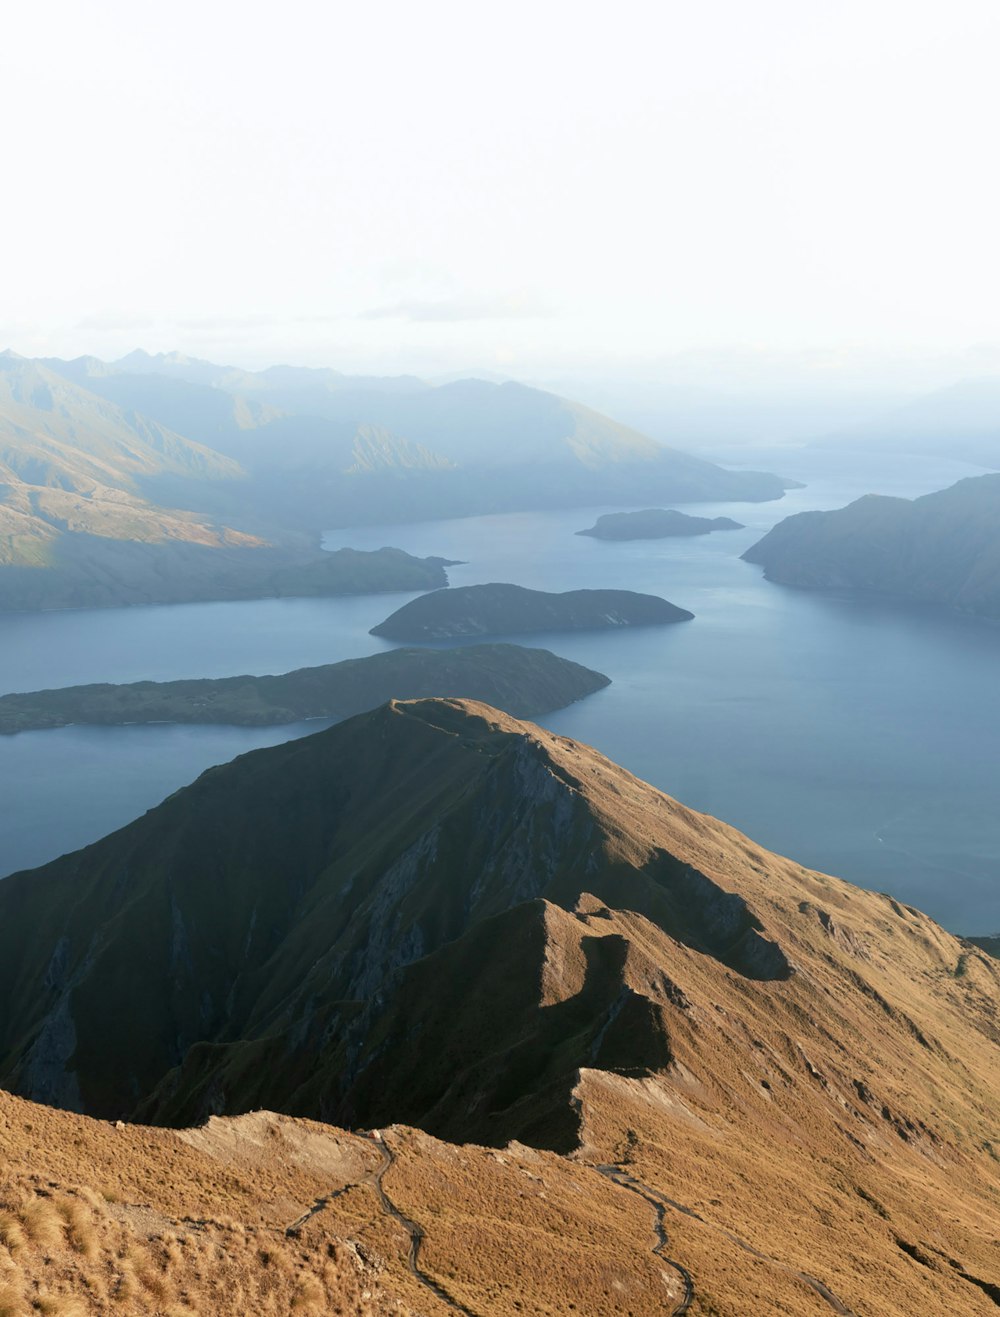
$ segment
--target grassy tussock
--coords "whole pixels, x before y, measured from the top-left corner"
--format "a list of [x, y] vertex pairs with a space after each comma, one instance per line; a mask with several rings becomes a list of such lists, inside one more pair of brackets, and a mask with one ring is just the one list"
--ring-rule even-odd
[[19, 1214], [20, 1220], [29, 1241], [42, 1250], [51, 1251], [58, 1249], [64, 1242], [63, 1223], [55, 1204], [50, 1200], [42, 1198], [31, 1198], [23, 1201]]
[[[100, 1187], [61, 1185], [34, 1175], [10, 1175], [0, 1183], [0, 1317], [244, 1317], [251, 1313], [258, 1317], [309, 1317], [340, 1313], [368, 1317], [407, 1311], [383, 1299], [371, 1276], [362, 1276], [354, 1253], [340, 1256], [340, 1244], [326, 1237], [312, 1252], [285, 1237], [283, 1225], [246, 1224], [236, 1212], [251, 1205], [259, 1218], [257, 1190], [247, 1183], [243, 1203], [230, 1180], [214, 1214], [166, 1216], [147, 1205], [150, 1194], [99, 1181]], [[203, 1203], [214, 1192], [214, 1174], [197, 1174], [197, 1194]], [[0, 1155], [3, 1151], [3, 1127], [0, 1123]]]
[[23, 1298], [23, 1292], [20, 1286], [16, 1286], [10, 1283], [0, 1283], [0, 1317], [22, 1317], [28, 1310]]

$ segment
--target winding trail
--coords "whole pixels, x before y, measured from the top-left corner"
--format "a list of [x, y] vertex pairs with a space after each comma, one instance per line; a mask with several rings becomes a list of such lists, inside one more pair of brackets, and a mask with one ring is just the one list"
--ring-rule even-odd
[[[662, 1219], [666, 1208], [672, 1209], [725, 1237], [744, 1251], [805, 1283], [817, 1293], [839, 1317], [858, 1317], [830, 1289], [824, 1282], [809, 1273], [797, 1269], [762, 1252], [729, 1230], [706, 1220], [692, 1209], [637, 1180], [621, 1165], [599, 1165], [594, 1168], [623, 1187], [631, 1189], [647, 1200], [658, 1211], [657, 1230], [661, 1237], [661, 1244], [653, 1251], [662, 1256], [661, 1248], [667, 1241], [666, 1233], [662, 1226]], [[693, 1294], [690, 1275], [674, 1259], [664, 1258], [685, 1276], [691, 1287], [681, 1306], [674, 1310], [674, 1317], [688, 1311]]]
[[425, 1237], [424, 1228], [400, 1211], [384, 1189], [383, 1178], [396, 1160], [395, 1154], [378, 1131], [365, 1135], [381, 1150], [382, 1162], [378, 1169], [359, 1179], [317, 1199], [312, 1206], [285, 1229], [286, 1236], [297, 1235], [305, 1224], [337, 1198], [366, 1184], [374, 1189], [384, 1213], [403, 1226], [410, 1238], [408, 1261], [409, 1270], [417, 1280], [454, 1311], [469, 1317], [480, 1316], [453, 1298], [446, 1289], [419, 1265], [420, 1249]]
[[635, 1178], [620, 1165], [602, 1164], [595, 1167], [598, 1172], [619, 1186], [641, 1196], [655, 1211], [654, 1229], [658, 1241], [651, 1251], [679, 1274], [683, 1287], [683, 1295], [672, 1311], [671, 1317], [679, 1317], [688, 1312], [694, 1297], [694, 1284], [690, 1272], [680, 1263], [666, 1254], [665, 1250], [669, 1243], [669, 1238], [664, 1224], [667, 1206], [672, 1205], [654, 1190]]
[[[858, 1317], [820, 1279], [762, 1252], [726, 1228], [707, 1221], [695, 1211], [638, 1179], [622, 1164], [590, 1164], [594, 1170], [620, 1187], [641, 1197], [655, 1212], [654, 1229], [657, 1241], [651, 1251], [678, 1274], [683, 1288], [682, 1296], [671, 1310], [670, 1317], [681, 1317], [689, 1312], [695, 1296], [694, 1282], [690, 1272], [679, 1262], [665, 1253], [670, 1241], [664, 1220], [668, 1209], [682, 1214], [721, 1235], [744, 1251], [805, 1283], [819, 1295], [839, 1317]], [[297, 1235], [305, 1224], [339, 1197], [367, 1184], [374, 1190], [383, 1212], [402, 1226], [409, 1236], [408, 1267], [415, 1279], [452, 1310], [467, 1317], [480, 1317], [477, 1313], [460, 1303], [431, 1275], [420, 1267], [419, 1256], [425, 1233], [423, 1227], [399, 1209], [384, 1188], [383, 1179], [396, 1160], [396, 1156], [379, 1131], [364, 1135], [379, 1149], [382, 1159], [378, 1168], [357, 1180], [320, 1197], [284, 1230], [287, 1236]]]

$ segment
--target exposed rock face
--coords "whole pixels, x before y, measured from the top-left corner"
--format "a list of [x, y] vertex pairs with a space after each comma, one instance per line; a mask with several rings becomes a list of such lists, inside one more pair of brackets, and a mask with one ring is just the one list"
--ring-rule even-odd
[[[623, 942], [601, 915], [570, 914], [582, 900], [600, 908], [623, 901], [658, 928], [752, 981], [788, 979], [792, 965], [746, 901], [656, 840], [623, 842], [607, 813], [627, 776], [594, 755], [481, 706], [451, 700], [388, 705], [309, 739], [248, 756], [213, 771], [104, 843], [0, 885], [0, 995], [16, 1004], [7, 1017], [1, 1065], [7, 1081], [24, 1091], [109, 1116], [135, 1110], [176, 1121], [203, 1114], [206, 1093], [224, 1110], [262, 1103], [329, 1115], [371, 1116], [395, 1087], [384, 1067], [396, 1067], [417, 1027], [431, 1053], [451, 1053], [447, 1021], [467, 1012], [471, 1038], [489, 1001], [543, 1056], [562, 1034], [537, 997], [545, 966], [570, 961], [585, 967], [576, 1045], [558, 1059], [535, 1109], [501, 1121], [433, 1088], [431, 1073], [406, 1085], [408, 1109], [437, 1127], [492, 1137], [565, 1126], [553, 1139], [572, 1139], [568, 1102], [576, 1066], [608, 1054], [623, 1027], [635, 1032], [636, 1066], [654, 1069], [669, 1058], [670, 996], [624, 1006], [657, 972]], [[510, 1084], [505, 1069], [471, 1049], [462, 1066], [469, 1085]], [[443, 990], [424, 1003], [426, 974], [435, 975]], [[279, 1047], [284, 1063], [249, 1064]], [[582, 789], [579, 771], [596, 775], [597, 792]], [[27, 943], [18, 931], [34, 916], [39, 922]], [[69, 892], [91, 894], [83, 906]]]
[[432, 592], [426, 597], [409, 602], [371, 630], [371, 634], [402, 641], [432, 641], [457, 638], [654, 625], [690, 620], [695, 615], [656, 596], [621, 590], [577, 590], [554, 594], [499, 582]]
[[[428, 1233], [427, 1265], [478, 1316], [522, 1312], [527, 1283], [535, 1306], [604, 1314], [621, 1303], [645, 1317], [683, 1299], [686, 1272], [704, 1309], [720, 1314], [850, 1312], [909, 1317], [915, 1308], [983, 1317], [996, 1307], [996, 1225], [1000, 1195], [995, 1113], [1000, 1077], [1000, 964], [911, 908], [775, 857], [719, 822], [687, 810], [586, 747], [468, 701], [429, 700], [389, 705], [310, 738], [246, 756], [210, 772], [129, 827], [82, 852], [0, 883], [0, 1072], [3, 1083], [108, 1116], [131, 1112], [166, 1123], [266, 1106], [383, 1129], [398, 1154], [386, 1191]], [[286, 1203], [295, 1167], [328, 1177], [285, 1217], [355, 1239], [381, 1209], [365, 1178], [378, 1165], [370, 1140], [351, 1140], [260, 1113], [167, 1140], [163, 1130], [122, 1131], [122, 1149], [142, 1147], [150, 1176], [105, 1144], [119, 1132], [63, 1113], [36, 1116], [0, 1096], [0, 1145], [9, 1165], [29, 1128], [50, 1194], [68, 1164], [56, 1126], [88, 1168], [128, 1167], [129, 1201], [161, 1204], [157, 1234], [209, 1228], [188, 1202], [222, 1192], [246, 1214], [247, 1183]], [[386, 1226], [387, 1252], [420, 1312], [398, 1222]], [[181, 1144], [236, 1169], [197, 1181]], [[650, 1254], [649, 1227], [662, 1208], [670, 1256]], [[401, 1118], [462, 1143], [459, 1148], [389, 1123]]]
[[837, 511], [804, 513], [784, 519], [742, 556], [745, 560], [763, 565], [767, 579], [804, 588], [849, 590], [932, 603], [993, 618], [1000, 617], [1000, 474], [965, 479], [948, 489], [912, 500], [870, 494]]
[[743, 525], [727, 517], [705, 518], [665, 509], [647, 509], [639, 511], [603, 514], [593, 527], [575, 532], [579, 535], [608, 540], [626, 540], [697, 536], [723, 530], [743, 529]]

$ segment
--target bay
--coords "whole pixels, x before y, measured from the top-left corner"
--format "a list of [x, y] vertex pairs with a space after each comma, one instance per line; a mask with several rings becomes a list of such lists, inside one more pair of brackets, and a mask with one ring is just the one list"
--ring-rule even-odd
[[[946, 486], [972, 469], [943, 461], [852, 457], [849, 470], [828, 454], [787, 451], [779, 470], [809, 483], [775, 504], [702, 504], [690, 511], [744, 521], [747, 529], [691, 539], [610, 543], [574, 535], [608, 507], [328, 532], [326, 547], [378, 548], [383, 544], [464, 560], [448, 573], [454, 586], [498, 579], [550, 590], [589, 587], [627, 588], [659, 594], [697, 614], [694, 622], [669, 627], [526, 638], [610, 675], [611, 687], [542, 721], [553, 730], [586, 741], [692, 807], [712, 813], [799, 862], [893, 894], [963, 933], [1000, 929], [1000, 812], [997, 805], [1000, 704], [993, 695], [1000, 650], [1000, 626], [882, 600], [802, 592], [769, 583], [738, 556], [778, 520], [798, 510], [840, 506], [867, 491], [912, 496]], [[0, 617], [0, 692], [77, 683], [276, 672], [389, 648], [366, 632], [412, 595], [385, 595], [333, 600], [278, 600]], [[214, 763], [324, 726], [310, 723], [283, 728], [177, 727], [72, 728], [0, 738], [0, 874], [40, 863], [120, 826]]]

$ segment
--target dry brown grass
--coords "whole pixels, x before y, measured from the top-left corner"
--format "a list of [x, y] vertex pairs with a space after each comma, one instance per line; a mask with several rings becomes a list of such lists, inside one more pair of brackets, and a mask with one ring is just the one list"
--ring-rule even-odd
[[[1000, 968], [907, 908], [771, 856], [717, 822], [689, 813], [597, 758], [576, 766], [596, 794], [624, 866], [660, 849], [746, 899], [767, 938], [779, 944], [795, 970], [787, 979], [755, 981], [602, 897], [549, 919], [540, 1009], [553, 1009], [586, 984], [585, 940], [614, 936], [622, 948], [622, 988], [655, 1003], [674, 1060], [662, 1073], [645, 1079], [584, 1069], [574, 1091], [581, 1146], [570, 1158], [513, 1145], [501, 1150], [448, 1144], [404, 1127], [386, 1131], [398, 1158], [383, 1180], [389, 1196], [427, 1231], [420, 1264], [478, 1317], [662, 1317], [679, 1296], [677, 1273], [653, 1254], [652, 1207], [598, 1174], [593, 1163], [626, 1161], [636, 1177], [684, 1208], [667, 1207], [668, 1252], [693, 1274], [697, 1317], [829, 1317], [831, 1309], [806, 1276], [818, 1277], [859, 1317], [996, 1317], [997, 1304], [983, 1286], [1000, 1285], [1000, 1144], [995, 1128], [1000, 1074]], [[22, 1317], [76, 1303], [87, 1314], [237, 1317], [321, 1313], [374, 1317], [408, 1313], [444, 1317], [450, 1313], [407, 1270], [408, 1234], [384, 1214], [369, 1179], [381, 1161], [373, 1142], [306, 1121], [258, 1113], [183, 1132], [111, 1125], [0, 1096], [0, 1316]], [[289, 1237], [284, 1229], [323, 1195], [352, 1185]]]
[[[0, 1189], [0, 1317], [91, 1317], [95, 1314], [152, 1317], [286, 1317], [290, 1312], [385, 1317], [408, 1312], [383, 1292], [376, 1270], [327, 1228], [312, 1249], [285, 1235], [284, 1224], [329, 1187], [327, 1169], [338, 1153], [336, 1139], [326, 1140], [326, 1162], [317, 1173], [281, 1166], [280, 1153], [267, 1168], [258, 1164], [254, 1176], [237, 1173], [232, 1165], [192, 1148], [174, 1133], [134, 1128], [115, 1130], [105, 1124], [34, 1107], [0, 1094], [0, 1153], [9, 1171]], [[359, 1139], [351, 1155], [362, 1171], [378, 1159]], [[94, 1174], [90, 1185], [56, 1178], [58, 1173], [87, 1168]], [[318, 1127], [301, 1127], [304, 1140], [316, 1139]], [[282, 1121], [294, 1141], [298, 1125]]]

